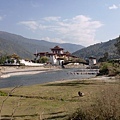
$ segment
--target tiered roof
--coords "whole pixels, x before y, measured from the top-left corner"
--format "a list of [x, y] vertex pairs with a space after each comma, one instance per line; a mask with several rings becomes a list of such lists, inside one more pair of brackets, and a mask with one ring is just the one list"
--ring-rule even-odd
[[53, 50], [63, 50], [65, 49], [58, 47], [60, 46], [56, 46], [53, 48], [50, 49]]

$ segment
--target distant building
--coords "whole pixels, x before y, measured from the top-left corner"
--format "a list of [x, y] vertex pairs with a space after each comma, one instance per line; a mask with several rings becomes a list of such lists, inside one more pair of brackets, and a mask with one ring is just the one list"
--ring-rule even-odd
[[22, 65], [29, 66], [43, 66], [44, 64], [33, 63], [32, 61], [28, 61], [23, 59], [18, 59], [20, 60], [13, 58], [9, 59], [6, 59], [5, 63], [4, 64], [4, 65], [9, 66], [18, 66]]
[[20, 64], [22, 64], [26, 66], [43, 66], [44, 64], [33, 63], [32, 61], [29, 61], [22, 59], [20, 60]]
[[20, 61], [19, 60], [14, 58], [9, 58], [11, 59], [6, 59], [4, 65], [14, 65], [15, 66], [20, 65]]
[[71, 59], [76, 56], [72, 56], [71, 53], [67, 52], [69, 51], [65, 52], [64, 53], [64, 49], [58, 46], [53, 47], [55, 48], [51, 48], [51, 52], [42, 52], [34, 54], [36, 56], [36, 60], [40, 59], [41, 57], [45, 56], [49, 58], [49, 62], [53, 65], [62, 65], [62, 64], [64, 61], [65, 60]]
[[92, 56], [90, 57], [89, 58], [89, 66], [91, 66], [96, 65], [97, 61], [96, 63], [96, 58]]

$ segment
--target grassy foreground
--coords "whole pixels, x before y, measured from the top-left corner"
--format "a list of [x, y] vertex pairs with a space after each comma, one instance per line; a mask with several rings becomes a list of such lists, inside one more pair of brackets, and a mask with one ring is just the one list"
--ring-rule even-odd
[[[0, 89], [0, 105], [1, 109], [0, 117], [4, 120], [3, 118], [10, 118], [6, 120], [13, 119], [18, 120], [45, 120], [61, 120], [66, 119], [75, 112], [77, 108], [82, 108], [80, 109], [85, 110], [89, 108], [96, 103], [96, 101], [104, 91], [107, 91], [107, 95], [106, 99], [110, 97], [108, 93], [112, 94], [117, 93], [117, 98], [112, 98], [115, 99], [119, 99], [117, 103], [116, 103], [119, 109], [120, 107], [120, 90], [119, 92], [120, 86], [120, 82], [118, 79], [117, 81], [113, 79], [106, 80], [94, 78], [95, 79], [80, 80], [76, 80], [62, 81], [51, 83], [37, 85], [22, 87], [15, 88], [13, 91], [11, 91], [13, 88]], [[85, 94], [82, 98], [78, 96], [78, 91], [80, 91], [84, 93]], [[8, 98], [6, 93], [9, 93], [10, 91], [10, 95]]]

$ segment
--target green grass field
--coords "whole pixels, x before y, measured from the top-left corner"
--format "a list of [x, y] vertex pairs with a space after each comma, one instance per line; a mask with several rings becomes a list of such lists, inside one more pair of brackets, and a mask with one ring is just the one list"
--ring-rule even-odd
[[[62, 81], [51, 83], [37, 85], [21, 87], [15, 88], [8, 98], [6, 93], [9, 93], [12, 89], [13, 88], [0, 89], [0, 106], [4, 105], [1, 109], [1, 117], [4, 118], [11, 118], [11, 116], [16, 120], [46, 120], [63, 120], [68, 118], [68, 116], [75, 112], [77, 108], [86, 109], [90, 107], [91, 105], [95, 104], [96, 100], [100, 96], [101, 92], [105, 90], [105, 89], [109, 89], [109, 92], [113, 91], [114, 89], [117, 90], [120, 88], [120, 84], [119, 80], [117, 81], [111, 80], [107, 82], [103, 80], [88, 79], [86, 80], [76, 80]], [[82, 98], [78, 96], [78, 91], [80, 91], [84, 93], [85, 94]], [[4, 104], [3, 102], [5, 100]]]

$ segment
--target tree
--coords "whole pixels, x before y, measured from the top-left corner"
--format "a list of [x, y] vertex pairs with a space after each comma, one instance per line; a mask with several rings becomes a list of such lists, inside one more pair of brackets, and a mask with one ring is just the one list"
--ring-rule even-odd
[[120, 36], [119, 36], [116, 43], [114, 44], [117, 50], [117, 54], [120, 55]]
[[0, 64], [4, 64], [6, 59], [7, 59], [7, 56], [5, 54], [4, 56], [0, 56]]
[[49, 60], [48, 57], [44, 56], [42, 57], [38, 60], [38, 62], [43, 63], [49, 62], [47, 61]]

